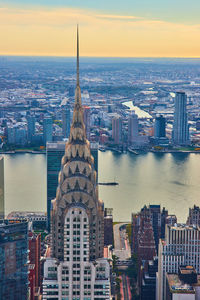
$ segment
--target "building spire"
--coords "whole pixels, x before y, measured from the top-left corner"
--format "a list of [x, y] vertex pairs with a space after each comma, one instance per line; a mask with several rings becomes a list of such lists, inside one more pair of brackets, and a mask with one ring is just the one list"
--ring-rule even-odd
[[79, 29], [77, 24], [77, 84], [75, 85], [79, 86]]
[[75, 107], [76, 105], [81, 106], [81, 93], [79, 79], [79, 29], [77, 24], [77, 71], [76, 69], [77, 77], [76, 87], [75, 94]]

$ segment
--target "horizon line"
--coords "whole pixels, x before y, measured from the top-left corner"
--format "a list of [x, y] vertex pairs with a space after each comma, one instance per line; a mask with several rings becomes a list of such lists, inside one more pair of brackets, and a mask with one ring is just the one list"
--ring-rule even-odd
[[[172, 58], [179, 59], [200, 59], [200, 56], [112, 56], [96, 55], [98, 56], [92, 55], [82, 55], [79, 57], [86, 58], [126, 58], [130, 59], [137, 58], [159, 58], [168, 59]], [[49, 57], [66, 58], [76, 58], [76, 55], [64, 55], [46, 54], [0, 54], [0, 57], [7, 57], [5, 56], [12, 57]]]

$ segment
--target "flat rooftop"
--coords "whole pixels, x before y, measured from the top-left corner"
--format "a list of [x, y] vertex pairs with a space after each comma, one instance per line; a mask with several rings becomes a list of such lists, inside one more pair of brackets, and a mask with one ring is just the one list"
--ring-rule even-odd
[[200, 275], [198, 276], [197, 283], [190, 285], [192, 284], [187, 284], [181, 281], [178, 275], [179, 274], [167, 274], [167, 278], [169, 286], [171, 293], [176, 293], [195, 294], [195, 290], [194, 287], [196, 286], [200, 286]]

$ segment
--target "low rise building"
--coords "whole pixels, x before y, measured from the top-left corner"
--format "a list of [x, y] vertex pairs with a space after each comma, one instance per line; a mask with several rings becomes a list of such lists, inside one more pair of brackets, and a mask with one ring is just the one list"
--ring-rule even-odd
[[198, 276], [196, 271], [194, 267], [192, 266], [180, 266], [178, 274], [172, 274], [168, 273], [166, 276], [166, 300], [196, 300], [200, 299], [200, 276]]

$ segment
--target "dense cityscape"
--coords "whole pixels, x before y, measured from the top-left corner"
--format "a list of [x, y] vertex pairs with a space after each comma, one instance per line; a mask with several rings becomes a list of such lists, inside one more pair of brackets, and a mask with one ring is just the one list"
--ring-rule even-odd
[[[147, 203], [138, 212], [133, 209], [130, 213], [130, 222], [120, 222], [112, 218], [115, 207], [105, 207], [103, 199], [99, 199], [98, 190], [100, 185], [111, 186], [119, 185], [118, 181], [98, 182], [98, 152], [112, 151], [121, 154], [129, 152], [134, 156], [147, 152], [160, 153], [200, 153], [200, 117], [199, 112], [200, 60], [162, 59], [118, 59], [114, 60], [82, 58], [79, 71], [79, 44], [77, 35], [77, 57], [76, 68], [73, 59], [61, 58], [51, 58], [1, 57], [0, 84], [0, 171], [0, 299], [22, 300], [29, 299], [77, 300], [130, 299], [152, 300], [187, 299], [200, 299], [200, 209], [194, 198], [194, 206], [189, 208], [189, 212], [185, 223], [179, 223], [176, 215], [160, 205]], [[13, 155], [17, 153], [46, 154], [47, 168], [47, 184], [46, 211], [10, 211], [6, 216], [5, 209], [6, 205], [4, 171], [4, 155]]]
[[[157, 151], [198, 151], [200, 125], [199, 112], [199, 60], [178, 60], [171, 61], [155, 59], [145, 61], [133, 59], [131, 65], [119, 59], [112, 63], [98, 59], [88, 62], [83, 58], [81, 69], [82, 99], [84, 110], [84, 120], [88, 139], [92, 142], [100, 144], [100, 150], [110, 149], [121, 152], [142, 150]], [[21, 60], [14, 58], [1, 58], [1, 80], [0, 103], [1, 113], [0, 117], [1, 152], [27, 149], [34, 151], [43, 151], [47, 142], [56, 142], [68, 138], [73, 109], [75, 79], [74, 74], [74, 63], [69, 59], [59, 59], [45, 60], [25, 58]], [[182, 95], [182, 107], [174, 106], [177, 91], [185, 91]], [[183, 111], [181, 124], [177, 124], [179, 111]], [[178, 125], [183, 126], [184, 133], [178, 132]]]

